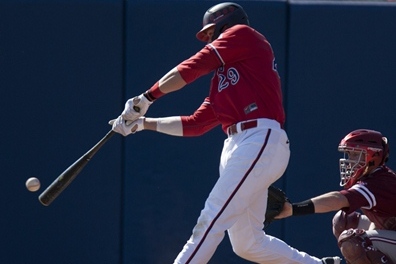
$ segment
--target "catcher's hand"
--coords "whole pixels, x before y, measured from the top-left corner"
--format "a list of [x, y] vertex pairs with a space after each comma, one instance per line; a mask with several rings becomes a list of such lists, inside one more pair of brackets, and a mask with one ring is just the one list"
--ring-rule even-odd
[[264, 224], [264, 228], [266, 228], [270, 223], [274, 221], [276, 216], [277, 216], [282, 212], [285, 202], [290, 202], [289, 198], [286, 195], [282, 190], [272, 185], [268, 188], [267, 210], [266, 211]]

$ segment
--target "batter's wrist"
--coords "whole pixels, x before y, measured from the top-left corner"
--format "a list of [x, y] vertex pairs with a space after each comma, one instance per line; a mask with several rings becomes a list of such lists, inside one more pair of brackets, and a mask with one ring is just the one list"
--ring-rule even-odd
[[314, 214], [315, 212], [315, 207], [311, 199], [301, 202], [292, 204], [292, 215], [295, 216], [305, 215], [310, 214]]
[[159, 82], [156, 82], [151, 88], [144, 93], [144, 96], [151, 102], [152, 102], [159, 98], [163, 96], [164, 94], [159, 88]]

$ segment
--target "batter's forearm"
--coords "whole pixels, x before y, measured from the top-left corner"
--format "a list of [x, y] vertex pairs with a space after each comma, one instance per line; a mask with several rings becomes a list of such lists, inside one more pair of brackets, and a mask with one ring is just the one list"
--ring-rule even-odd
[[144, 121], [143, 126], [145, 130], [157, 131], [157, 123], [156, 118], [145, 118]]
[[150, 130], [155, 131], [166, 134], [176, 136], [183, 136], [183, 129], [182, 125], [181, 118], [180, 116], [171, 116], [173, 117], [153, 118], [145, 118], [144, 121], [144, 129], [146, 130]]
[[180, 74], [176, 67], [175, 67], [161, 78], [159, 81], [159, 88], [161, 92], [165, 94], [171, 92], [176, 91], [182, 88], [186, 85], [186, 83]]
[[183, 88], [186, 84], [186, 83], [180, 74], [176, 67], [170, 71], [166, 74], [157, 82], [149, 89], [144, 93], [145, 99], [146, 97], [148, 101], [152, 102], [168, 93], [179, 90], [179, 89]]

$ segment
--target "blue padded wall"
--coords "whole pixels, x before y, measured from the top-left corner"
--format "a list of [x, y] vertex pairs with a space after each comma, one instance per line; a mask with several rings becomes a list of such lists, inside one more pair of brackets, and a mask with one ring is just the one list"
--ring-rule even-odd
[[[1, 79], [0, 116], [3, 124], [1, 146], [2, 203], [0, 223], [3, 228], [1, 263], [31, 264], [40, 263], [125, 263], [142, 264], [171, 263], [191, 234], [192, 229], [208, 195], [217, 178], [220, 153], [225, 136], [219, 127], [199, 138], [178, 138], [151, 132], [143, 132], [124, 138], [116, 134], [90, 162], [68, 189], [50, 207], [43, 207], [37, 200], [39, 193], [29, 193], [23, 185], [27, 178], [36, 175], [42, 182], [41, 192], [65, 169], [90, 148], [111, 128], [106, 123], [122, 111], [125, 100], [146, 90], [170, 69], [205, 45], [194, 38], [200, 26], [204, 12], [219, 1], [161, 1], [83, 0], [0, 1], [0, 73]], [[396, 35], [392, 34], [396, 18], [396, 5], [392, 3], [305, 1], [239, 1], [249, 15], [252, 26], [267, 36], [274, 50], [283, 84], [287, 121], [286, 128], [291, 141], [292, 156], [286, 174], [276, 185], [286, 190], [292, 201], [300, 201], [331, 190], [339, 190], [339, 181], [337, 144], [345, 134], [356, 128], [370, 128], [379, 130], [389, 137], [392, 150], [396, 119], [393, 108]], [[319, 257], [340, 254], [330, 229], [333, 213], [285, 219], [272, 224], [266, 232], [284, 240], [292, 246]], [[209, 74], [182, 90], [160, 99], [150, 109], [148, 116], [190, 115], [208, 94]], [[210, 263], [248, 263], [233, 253], [226, 236]], [[396, 165], [391, 156], [390, 166]]]
[[[0, 57], [1, 95], [0, 99], [2, 127], [1, 138], [1, 211], [0, 224], [2, 231], [0, 263], [28, 264], [47, 263], [67, 264], [74, 263], [120, 263], [121, 179], [121, 137], [115, 137], [95, 156], [72, 184], [48, 207], [41, 206], [37, 197], [60, 173], [81, 156], [109, 131], [108, 120], [119, 114], [118, 109], [122, 100], [123, 70], [123, 9], [122, 1], [0, 1]], [[31, 193], [26, 190], [25, 182], [31, 175], [41, 179], [42, 187], [39, 192]]]

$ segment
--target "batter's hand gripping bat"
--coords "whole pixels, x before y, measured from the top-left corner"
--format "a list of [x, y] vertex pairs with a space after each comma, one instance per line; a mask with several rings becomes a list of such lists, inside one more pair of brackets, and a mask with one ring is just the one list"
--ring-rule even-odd
[[72, 182], [85, 166], [98, 151], [115, 133], [115, 132], [111, 130], [87, 152], [76, 161], [55, 179], [55, 181], [44, 191], [39, 195], [39, 200], [43, 205], [48, 206], [52, 203], [67, 186]]

